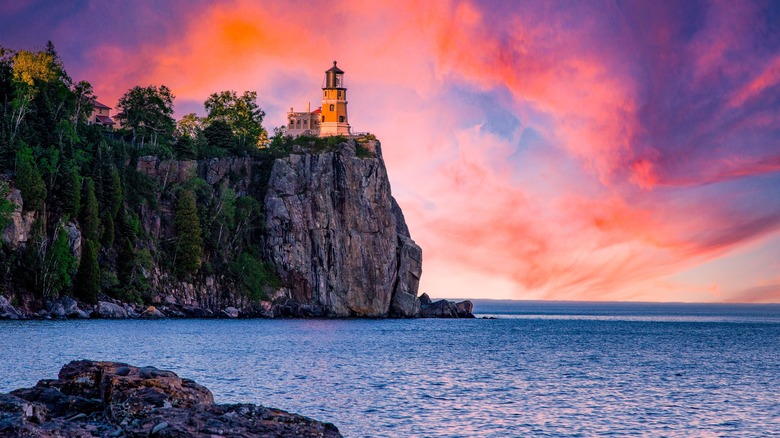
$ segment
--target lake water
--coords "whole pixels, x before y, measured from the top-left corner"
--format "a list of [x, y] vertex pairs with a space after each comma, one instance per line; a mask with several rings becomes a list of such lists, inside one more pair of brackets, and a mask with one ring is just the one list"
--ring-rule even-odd
[[173, 370], [210, 388], [217, 402], [251, 402], [284, 409], [336, 424], [345, 436], [503, 436], [631, 434], [675, 436], [763, 436], [780, 434], [780, 306], [600, 303], [475, 302], [476, 311], [499, 319], [451, 320], [318, 320], [0, 321], [0, 392], [33, 385], [40, 378], [53, 378], [64, 363], [77, 359], [113, 360]]

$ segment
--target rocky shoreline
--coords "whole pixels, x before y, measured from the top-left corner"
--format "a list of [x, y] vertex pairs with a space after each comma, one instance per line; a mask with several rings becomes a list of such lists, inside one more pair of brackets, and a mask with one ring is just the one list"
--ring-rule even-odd
[[[142, 305], [123, 302], [104, 296], [94, 305], [78, 301], [66, 295], [43, 304], [40, 309], [32, 309], [16, 308], [4, 297], [0, 295], [0, 319], [14, 320], [29, 319], [49, 320], [54, 319], [151, 319], [174, 318], [224, 318], [228, 319], [243, 318], [326, 318], [331, 317], [323, 306], [299, 303], [289, 298], [272, 302], [264, 301], [241, 308], [227, 307], [215, 311], [188, 305], [178, 304], [172, 296], [152, 305]], [[427, 294], [422, 294], [419, 299], [419, 318], [473, 318], [473, 304], [468, 300], [455, 303], [447, 300], [432, 301]]]
[[7, 394], [0, 394], [0, 437], [32, 436], [37, 437], [200, 437], [223, 436], [315, 437], [341, 437], [336, 426], [284, 411], [253, 404], [215, 404], [212, 393], [205, 387], [172, 372], [149, 367], [136, 367], [122, 363], [81, 360], [71, 362], [62, 367], [56, 380], [40, 380], [35, 387], [14, 390]]

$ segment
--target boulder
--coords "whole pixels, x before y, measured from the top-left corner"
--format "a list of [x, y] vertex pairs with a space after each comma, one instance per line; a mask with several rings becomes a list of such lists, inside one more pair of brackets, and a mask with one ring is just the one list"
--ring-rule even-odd
[[454, 304], [459, 318], [474, 318], [473, 311], [473, 304], [470, 300], [465, 300]]
[[162, 312], [155, 307], [153, 306], [149, 306], [148, 308], [143, 311], [140, 315], [141, 318], [150, 319], [155, 319], [164, 318], [165, 316]]
[[458, 318], [458, 313], [455, 304], [447, 300], [440, 300], [429, 304], [421, 305], [420, 316], [424, 318]]
[[238, 318], [239, 314], [239, 310], [237, 308], [233, 307], [227, 307], [220, 312], [220, 315], [225, 318], [229, 318], [233, 319]]
[[127, 311], [121, 306], [113, 303], [104, 301], [100, 301], [97, 306], [93, 314], [95, 316], [99, 318], [114, 319], [122, 319], [128, 317]]
[[62, 368], [56, 380], [40, 380], [35, 387], [15, 390], [8, 394], [0, 394], [0, 436], [70, 437], [113, 436], [140, 437], [144, 436], [195, 437], [222, 436], [272, 436], [341, 437], [334, 424], [320, 422], [300, 415], [252, 404], [216, 405], [208, 389], [188, 379], [181, 378], [173, 372], [150, 367], [139, 367], [113, 362], [96, 362], [83, 360], [69, 363]]
[[11, 319], [15, 320], [24, 318], [24, 316], [15, 309], [13, 305], [4, 297], [0, 295], [0, 319]]

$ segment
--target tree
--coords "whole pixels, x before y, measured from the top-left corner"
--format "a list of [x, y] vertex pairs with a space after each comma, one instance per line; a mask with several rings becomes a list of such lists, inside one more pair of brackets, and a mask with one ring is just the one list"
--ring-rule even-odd
[[235, 91], [230, 90], [212, 94], [204, 103], [205, 108], [208, 113], [205, 119], [206, 124], [210, 125], [220, 120], [229, 126], [236, 138], [236, 146], [238, 152], [258, 147], [265, 131], [261, 124], [266, 113], [256, 104], [257, 95], [256, 91], [246, 91], [239, 97]]
[[231, 129], [227, 123], [221, 120], [217, 120], [209, 125], [204, 131], [204, 135], [208, 143], [211, 147], [232, 151], [236, 151], [237, 140]]
[[168, 87], [162, 84], [159, 88], [151, 85], [147, 87], [137, 86], [127, 91], [118, 102], [117, 108], [119, 112], [116, 117], [123, 125], [132, 132], [132, 140], [134, 144], [140, 144], [142, 148], [147, 140], [155, 147], [159, 140], [169, 141], [173, 136], [176, 124], [173, 118], [173, 104], [174, 96]]
[[180, 275], [189, 274], [194, 272], [200, 268], [203, 249], [203, 243], [202, 232], [200, 224], [194, 195], [188, 191], [184, 190], [179, 193], [176, 213], [175, 218], [176, 240], [175, 261], [176, 269]]
[[62, 175], [60, 187], [63, 212], [67, 214], [72, 218], [77, 218], [79, 214], [81, 206], [81, 191], [82, 179], [74, 163], [69, 163]]
[[84, 178], [84, 193], [81, 212], [81, 226], [82, 234], [85, 239], [97, 242], [100, 235], [99, 230], [100, 226], [99, 209], [97, 199], [95, 192], [95, 185], [92, 178]]
[[22, 194], [24, 209], [28, 211], [40, 210], [43, 206], [47, 193], [46, 186], [44, 181], [34, 159], [32, 149], [24, 145], [17, 153], [16, 158], [16, 183]]
[[40, 91], [41, 85], [56, 79], [57, 75], [57, 68], [54, 57], [50, 54], [45, 52], [30, 52], [22, 49], [14, 55], [13, 66], [13, 78], [14, 92], [12, 120], [11, 144], [17, 134], [21, 124], [30, 109], [31, 103]]
[[12, 213], [16, 210], [16, 204], [8, 199], [7, 198], [10, 192], [8, 184], [4, 182], [0, 182], [0, 234], [10, 222]]
[[61, 223], [57, 228], [53, 243], [44, 256], [41, 272], [41, 284], [44, 298], [52, 298], [57, 297], [62, 290], [71, 285], [72, 281], [72, 276], [76, 268], [78, 261], [71, 251], [68, 240], [68, 235]]
[[96, 303], [98, 295], [100, 292], [100, 270], [97, 258], [98, 254], [98, 244], [92, 240], [86, 240], [83, 247], [81, 260], [76, 275], [74, 291], [76, 296], [86, 302], [92, 303]]

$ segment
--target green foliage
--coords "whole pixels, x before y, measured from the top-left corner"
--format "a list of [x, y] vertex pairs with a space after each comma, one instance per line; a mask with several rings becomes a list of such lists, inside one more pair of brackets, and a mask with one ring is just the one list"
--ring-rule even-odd
[[173, 116], [173, 103], [174, 97], [169, 88], [164, 85], [158, 87], [152, 85], [145, 87], [136, 86], [126, 92], [118, 102], [117, 107], [119, 112], [116, 116], [122, 123], [132, 134], [132, 143], [141, 147], [145, 146], [147, 142], [155, 146], [160, 142], [167, 142], [172, 139], [176, 125]]
[[230, 264], [230, 271], [240, 291], [252, 300], [257, 301], [268, 298], [264, 290], [267, 286], [273, 289], [281, 287], [281, 282], [270, 265], [254, 254], [247, 252], [242, 252], [239, 257]]
[[42, 272], [42, 287], [44, 298], [54, 298], [59, 296], [60, 292], [71, 285], [72, 281], [72, 276], [76, 269], [78, 261], [72, 252], [69, 245], [67, 233], [61, 223], [57, 229], [56, 235], [53, 243], [44, 256], [44, 260]]
[[101, 279], [100, 268], [98, 262], [98, 244], [92, 240], [86, 240], [82, 249], [82, 254], [75, 280], [74, 292], [75, 296], [84, 301], [90, 303], [96, 303], [100, 290]]
[[216, 122], [223, 122], [229, 127], [235, 137], [234, 153], [240, 153], [258, 148], [266, 135], [261, 123], [266, 113], [256, 104], [257, 92], [253, 91], [246, 91], [239, 97], [235, 91], [230, 90], [212, 94], [203, 104], [208, 114], [205, 119], [205, 123], [210, 126]]
[[359, 158], [374, 158], [377, 156], [376, 155], [362, 144], [361, 143], [357, 143], [355, 144], [356, 150], [356, 156]]
[[38, 210], [42, 210], [47, 191], [44, 181], [34, 159], [32, 149], [28, 147], [24, 146], [17, 151], [16, 160], [16, 183], [22, 194], [24, 209], [28, 211]]
[[83, 238], [97, 243], [100, 236], [100, 223], [98, 202], [95, 192], [95, 184], [93, 178], [84, 178], [83, 207], [81, 210], [81, 219], [80, 221]]
[[63, 173], [60, 186], [62, 207], [64, 213], [74, 218], [78, 217], [81, 207], [81, 191], [82, 179], [75, 164], [70, 164]]
[[216, 120], [209, 125], [204, 131], [204, 135], [210, 147], [220, 149], [224, 151], [236, 151], [238, 142], [236, 137], [228, 124], [221, 120]]
[[198, 216], [194, 194], [188, 191], [180, 191], [178, 198], [175, 220], [176, 237], [175, 262], [176, 269], [179, 275], [185, 275], [193, 273], [200, 267], [202, 259], [203, 249], [203, 244], [202, 233]]
[[11, 216], [17, 207], [15, 203], [6, 198], [9, 195], [10, 191], [8, 184], [4, 182], [0, 182], [0, 233], [4, 230], [11, 220]]

